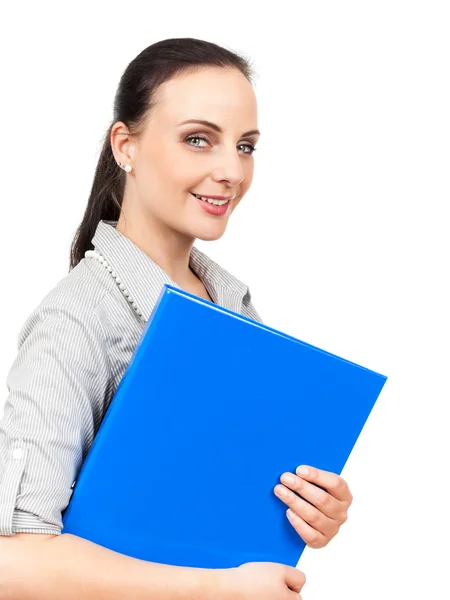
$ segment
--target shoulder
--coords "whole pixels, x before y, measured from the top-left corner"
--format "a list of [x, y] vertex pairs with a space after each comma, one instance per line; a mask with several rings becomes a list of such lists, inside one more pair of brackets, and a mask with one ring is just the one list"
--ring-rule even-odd
[[29, 315], [24, 324], [19, 335], [19, 345], [37, 325], [58, 321], [71, 321], [81, 327], [93, 327], [98, 326], [97, 310], [105, 298], [109, 296], [114, 287], [114, 283], [102, 266], [95, 261], [88, 261], [84, 259], [75, 267], [51, 289]]
[[39, 306], [42, 311], [52, 306], [57, 306], [63, 308], [71, 307], [75, 310], [87, 310], [94, 311], [103, 298], [111, 292], [114, 287], [114, 282], [107, 271], [96, 261], [90, 261], [83, 259], [80, 263], [69, 272], [65, 277], [61, 279], [49, 293], [44, 297]]

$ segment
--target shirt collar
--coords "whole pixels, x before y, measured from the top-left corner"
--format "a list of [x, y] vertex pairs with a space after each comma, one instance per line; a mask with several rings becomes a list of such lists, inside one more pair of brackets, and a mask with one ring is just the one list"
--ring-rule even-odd
[[[117, 221], [111, 221], [101, 220], [98, 225], [92, 243], [95, 249], [104, 257], [123, 283], [147, 321], [157, 301], [164, 283], [180, 289], [164, 270], [160, 267], [128, 238], [115, 229]], [[243, 299], [250, 299], [249, 287], [239, 280], [194, 246], [191, 251], [190, 260], [191, 267], [202, 281], [214, 302], [234, 312], [241, 312]]]

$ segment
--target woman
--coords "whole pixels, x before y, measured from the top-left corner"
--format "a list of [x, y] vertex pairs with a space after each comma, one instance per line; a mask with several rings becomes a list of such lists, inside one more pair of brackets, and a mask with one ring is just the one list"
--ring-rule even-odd
[[[164, 283], [169, 283], [259, 321], [248, 287], [193, 246], [196, 239], [216, 240], [224, 234], [229, 218], [252, 184], [255, 145], [258, 139], [257, 108], [249, 65], [243, 58], [214, 44], [188, 38], [161, 41], [147, 48], [132, 61], [121, 78], [114, 105], [114, 117], [105, 138], [86, 211], [72, 245], [70, 271], [31, 314], [20, 333], [18, 354], [7, 379], [9, 394], [0, 428], [0, 585], [4, 597], [27, 599], [94, 598], [218, 598], [283, 600], [298, 595], [305, 581], [301, 571], [274, 563], [250, 563], [235, 569], [214, 570], [181, 568], [139, 561], [62, 532], [61, 513], [70, 501], [72, 486]], [[311, 467], [283, 476], [274, 491], [288, 507], [288, 520], [309, 546], [316, 548], [326, 545], [345, 521], [352, 497], [343, 478]]]

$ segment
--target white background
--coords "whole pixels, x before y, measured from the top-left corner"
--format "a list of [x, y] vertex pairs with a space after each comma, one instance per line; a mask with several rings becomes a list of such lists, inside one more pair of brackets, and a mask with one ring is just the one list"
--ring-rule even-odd
[[[221, 241], [197, 245], [250, 285], [256, 307], [267, 324], [390, 377], [343, 473], [355, 496], [348, 523], [325, 550], [306, 550], [298, 566], [307, 573], [304, 600], [450, 599], [447, 582], [449, 521], [449, 445], [448, 441], [449, 365], [448, 225], [450, 137], [450, 21], [447, 1], [316, 2], [188, 2], [179, 6], [170, 2], [10, 3], [1, 13], [0, 61], [2, 78], [0, 167], [2, 175], [0, 256], [2, 284], [0, 326], [2, 331], [0, 373], [3, 383], [15, 355], [18, 332], [28, 314], [68, 271], [69, 244], [84, 212], [102, 139], [112, 115], [112, 101], [121, 73], [142, 48], [168, 37], [199, 37], [246, 54], [255, 64], [262, 136], [255, 157], [255, 180]], [[4, 383], [0, 410], [8, 392]]]

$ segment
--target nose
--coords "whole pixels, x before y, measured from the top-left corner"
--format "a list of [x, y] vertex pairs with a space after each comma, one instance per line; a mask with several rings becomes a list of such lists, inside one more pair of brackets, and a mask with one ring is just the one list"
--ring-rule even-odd
[[239, 185], [244, 180], [244, 172], [241, 159], [235, 146], [234, 148], [221, 152], [215, 167], [212, 170], [211, 176], [215, 181], [220, 182], [226, 181], [233, 186]]

